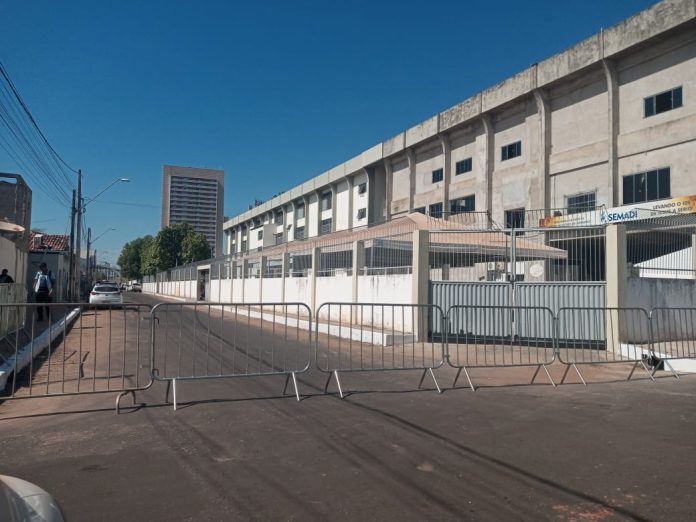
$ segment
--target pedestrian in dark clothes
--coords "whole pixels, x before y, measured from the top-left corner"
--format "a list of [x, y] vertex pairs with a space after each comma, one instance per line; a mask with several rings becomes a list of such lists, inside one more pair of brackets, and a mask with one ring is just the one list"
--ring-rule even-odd
[[[37, 303], [51, 303], [52, 299], [54, 281], [51, 273], [48, 269], [46, 263], [40, 263], [40, 269], [35, 276], [34, 285], [34, 289]], [[50, 320], [49, 313], [49, 307], [45, 306], [38, 306], [37, 309], [38, 321], [43, 321], [44, 310], [47, 318]]]
[[12, 277], [8, 274], [8, 269], [3, 269], [1, 274], [0, 277], [0, 284], [10, 284], [14, 283], [14, 281]]

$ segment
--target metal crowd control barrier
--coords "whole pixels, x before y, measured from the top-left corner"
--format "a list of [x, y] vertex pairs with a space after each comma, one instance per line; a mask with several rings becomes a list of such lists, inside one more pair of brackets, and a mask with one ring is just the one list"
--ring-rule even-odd
[[360, 372], [410, 370], [423, 370], [418, 387], [421, 387], [426, 374], [430, 374], [439, 393], [440, 388], [433, 371], [444, 363], [444, 342], [429, 325], [437, 325], [436, 331], [440, 330], [444, 314], [441, 308], [435, 305], [390, 304], [331, 302], [322, 304], [317, 310], [315, 321], [316, 341], [316, 365], [319, 370], [329, 374], [324, 389], [325, 394], [333, 376], [335, 378], [340, 396], [344, 397], [339, 377], [339, 372]]
[[453, 385], [455, 387], [461, 373], [464, 372], [471, 390], [476, 390], [468, 370], [474, 368], [502, 368], [536, 366], [531, 382], [533, 383], [542, 367], [554, 388], [555, 384], [547, 368], [555, 361], [554, 313], [546, 307], [453, 305], [448, 309], [445, 333], [447, 340], [447, 363], [458, 370]]
[[655, 380], [645, 364], [652, 357], [649, 314], [642, 308], [572, 308], [560, 308], [558, 315], [558, 328], [557, 335], [559, 361], [567, 365], [561, 382], [564, 382], [569, 370], [573, 368], [585, 386], [586, 382], [577, 365], [597, 363], [635, 363], [627, 379], [630, 379], [638, 366], [642, 367], [651, 379]]
[[117, 392], [116, 412], [120, 412], [120, 399], [130, 393], [135, 404], [135, 392], [149, 388], [153, 383], [150, 368], [150, 306], [141, 304], [110, 305], [97, 308], [84, 303], [49, 303], [0, 304], [0, 315], [24, 315], [25, 319], [17, 322], [20, 327], [0, 341], [0, 390], [4, 390], [3, 400]]
[[152, 366], [154, 379], [167, 382], [166, 399], [168, 403], [170, 386], [173, 392], [173, 407], [177, 409], [177, 381], [190, 380], [281, 375], [286, 376], [284, 394], [292, 377], [296, 399], [300, 400], [296, 374], [306, 372], [311, 365], [311, 331], [312, 321], [310, 309], [304, 303], [221, 303], [209, 304], [193, 303], [169, 304], [159, 303], [153, 309]]
[[650, 313], [651, 335], [652, 344], [651, 348], [652, 356], [653, 376], [661, 364], [667, 367], [675, 378], [679, 380], [679, 376], [670, 363], [670, 360], [681, 359], [696, 359], [696, 308], [653, 308]]

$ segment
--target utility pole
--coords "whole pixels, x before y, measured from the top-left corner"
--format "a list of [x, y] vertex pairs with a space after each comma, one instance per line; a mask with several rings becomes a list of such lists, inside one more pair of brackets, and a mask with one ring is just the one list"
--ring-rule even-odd
[[87, 234], [87, 252], [86, 259], [87, 257], [86, 277], [88, 289], [91, 287], [91, 260], [90, 256], [91, 240], [91, 227], [88, 227]]
[[78, 169], [77, 201], [77, 220], [75, 236], [76, 250], [76, 287], [77, 285], [76, 301], [80, 302], [81, 296], [81, 233], [83, 205], [82, 202], [82, 176], [81, 169]]
[[69, 277], [68, 282], [69, 298], [70, 302], [75, 302], [75, 289], [74, 285], [75, 271], [75, 231], [76, 197], [76, 192], [74, 189], [72, 193], [71, 220], [69, 252]]

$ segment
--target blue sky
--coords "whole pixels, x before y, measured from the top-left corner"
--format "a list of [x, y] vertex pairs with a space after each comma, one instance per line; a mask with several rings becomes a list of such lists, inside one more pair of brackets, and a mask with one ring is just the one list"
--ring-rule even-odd
[[[159, 231], [162, 165], [171, 164], [224, 169], [225, 173], [225, 214], [231, 216], [243, 210], [256, 198], [264, 199], [331, 168], [371, 146], [455, 104], [505, 78], [655, 3], [641, 0], [450, 2], [307, 2], [76, 1], [60, 3], [44, 1], [5, 0], [0, 3], [0, 58], [48, 139], [69, 164], [84, 171], [84, 195], [93, 196], [119, 176], [133, 181], [115, 186], [87, 208], [86, 220], [96, 236], [114, 227], [95, 244], [100, 260], [114, 261], [125, 241]], [[56, 203], [54, 195], [34, 190], [32, 224], [51, 233], [67, 233], [68, 209]], [[0, 171], [22, 173], [16, 164], [0, 149]]]

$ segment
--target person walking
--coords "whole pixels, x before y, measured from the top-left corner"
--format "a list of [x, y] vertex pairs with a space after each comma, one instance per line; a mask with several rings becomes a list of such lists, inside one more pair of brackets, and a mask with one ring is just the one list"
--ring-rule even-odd
[[[51, 272], [49, 271], [46, 263], [42, 262], [39, 267], [40, 269], [35, 276], [34, 285], [34, 289], [37, 303], [51, 303], [53, 292], [53, 285], [54, 281]], [[48, 306], [38, 306], [37, 308], [38, 322], [43, 321], [43, 312], [45, 311], [47, 319], [51, 320], [49, 314], [50, 310]]]
[[14, 283], [14, 281], [12, 277], [8, 274], [8, 269], [3, 269], [1, 274], [0, 277], [0, 284], [10, 284]]

